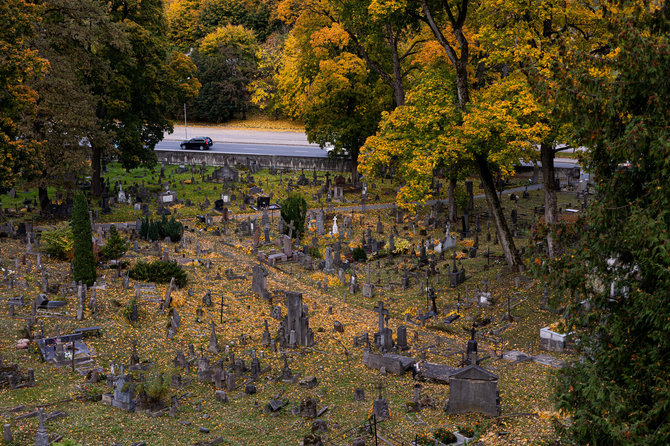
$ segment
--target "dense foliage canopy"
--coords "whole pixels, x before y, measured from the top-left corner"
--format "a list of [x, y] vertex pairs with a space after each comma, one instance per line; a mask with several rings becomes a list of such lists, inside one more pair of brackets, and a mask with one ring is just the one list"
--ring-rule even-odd
[[670, 353], [670, 302], [666, 294], [670, 284], [670, 219], [667, 212], [670, 204], [669, 162], [670, 143], [669, 120], [670, 85], [666, 76], [670, 69], [670, 9], [665, 5], [631, 2], [608, 3], [602, 17], [611, 38], [602, 53], [584, 53], [566, 48], [565, 76], [560, 86], [564, 104], [569, 107], [576, 138], [590, 148], [585, 161], [597, 181], [596, 199], [592, 201], [576, 245], [556, 261], [548, 264], [561, 291], [568, 297], [569, 315], [566, 325], [573, 334], [581, 358], [561, 373], [556, 392], [559, 407], [573, 416], [565, 437], [576, 444], [668, 444], [670, 440], [670, 374], [667, 364]]

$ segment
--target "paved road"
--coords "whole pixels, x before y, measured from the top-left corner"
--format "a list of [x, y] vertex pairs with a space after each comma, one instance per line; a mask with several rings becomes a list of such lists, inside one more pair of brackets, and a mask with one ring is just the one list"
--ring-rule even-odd
[[[315, 148], [311, 146], [263, 143], [220, 142], [214, 140], [214, 144], [209, 150], [213, 152], [219, 152], [233, 154], [241, 154], [289, 156], [301, 157], [328, 158], [328, 152], [317, 146]], [[155, 150], [167, 150], [172, 151], [181, 149], [179, 145], [182, 140], [174, 141], [168, 141], [164, 140], [157, 145]], [[190, 150], [194, 152], [200, 152], [197, 150]]]
[[[236, 154], [266, 154], [270, 155], [327, 158], [327, 150], [321, 149], [317, 144], [309, 143], [304, 132], [268, 130], [235, 129], [213, 126], [190, 126], [185, 130], [184, 126], [176, 125], [172, 134], [165, 132], [163, 141], [157, 144], [156, 150], [180, 150], [179, 143], [185, 140], [185, 136], [208, 136], [215, 142], [210, 150], [217, 152]], [[574, 158], [555, 158], [555, 167], [560, 168], [575, 167], [579, 164]]]
[[231, 129], [218, 127], [195, 127], [189, 126], [186, 133], [183, 126], [175, 126], [175, 131], [171, 134], [165, 133], [163, 141], [156, 145], [156, 150], [181, 150], [179, 144], [183, 141], [186, 134], [190, 137], [199, 136], [209, 136], [214, 142], [211, 151], [235, 154], [266, 154], [270, 155], [327, 158], [328, 154], [326, 150], [321, 149], [319, 145], [309, 143], [305, 134], [301, 132], [283, 131]]

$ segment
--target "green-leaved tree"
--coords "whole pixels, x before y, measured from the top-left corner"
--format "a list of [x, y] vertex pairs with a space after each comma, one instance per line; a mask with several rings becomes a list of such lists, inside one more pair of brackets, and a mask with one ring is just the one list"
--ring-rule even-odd
[[76, 194], [74, 198], [72, 220], [71, 224], [74, 244], [74, 254], [72, 266], [74, 278], [76, 282], [80, 281], [90, 286], [95, 282], [96, 276], [96, 264], [93, 252], [92, 233], [88, 205], [84, 194], [80, 192]]
[[590, 203], [583, 227], [577, 233], [580, 242], [551, 265], [564, 294], [570, 297], [566, 330], [572, 331], [579, 358], [561, 371], [556, 394], [558, 405], [570, 418], [564, 437], [566, 444], [666, 445], [670, 443], [670, 309], [668, 294], [670, 287], [670, 151], [670, 81], [670, 8], [666, 2], [591, 2], [600, 13], [611, 37], [599, 53], [574, 52], [565, 65], [562, 89], [579, 141], [590, 149], [585, 161], [596, 180], [596, 196]]
[[[305, 221], [307, 209], [307, 204], [303, 196], [297, 193], [292, 193], [282, 202], [280, 214], [282, 219], [289, 225], [293, 222], [294, 227], [293, 236], [302, 235], [304, 232]], [[289, 234], [289, 228], [285, 226], [285, 232]]]

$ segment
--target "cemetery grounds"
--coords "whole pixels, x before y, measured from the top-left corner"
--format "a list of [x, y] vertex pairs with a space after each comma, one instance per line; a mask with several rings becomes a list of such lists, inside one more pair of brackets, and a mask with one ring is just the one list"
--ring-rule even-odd
[[[395, 189], [389, 180], [370, 189], [367, 210], [349, 209], [360, 204], [360, 191], [345, 187], [345, 202], [327, 206], [322, 195], [325, 231], [331, 231], [333, 216], [350, 217], [352, 236], [343, 239], [342, 260], [367, 235], [386, 242], [395, 225], [397, 254], [380, 251], [380, 257], [356, 265], [359, 284], [367, 282], [367, 264], [375, 295], [369, 299], [349, 292], [350, 270], [345, 273], [346, 285], [336, 275], [307, 269], [292, 261], [268, 265], [267, 288], [285, 315], [283, 291], [301, 292], [315, 340], [314, 347], [285, 348], [281, 353], [261, 343], [265, 319], [274, 338], [279, 322], [269, 316], [273, 306], [251, 291], [252, 267], [258, 264], [257, 252], [279, 251], [278, 212], [270, 213], [270, 243], [254, 247], [251, 235], [234, 231], [251, 211], [239, 198], [231, 207], [236, 219], [224, 224], [211, 207], [223, 189], [222, 184], [202, 182], [213, 169], [176, 173], [178, 166], [166, 166], [164, 174], [137, 169], [125, 174], [118, 166], [110, 166], [107, 176], [111, 182], [141, 183], [156, 194], [168, 187], [192, 205], [177, 204], [170, 209], [186, 226], [183, 242], [154, 244], [138, 239], [138, 251], [131, 249], [123, 259], [132, 265], [140, 259], [153, 260], [166, 256], [181, 263], [188, 273], [188, 285], [171, 293], [172, 307], [181, 315], [181, 324], [171, 340], [166, 337], [170, 312], [158, 308], [169, 287], [164, 283], [138, 297], [139, 321], [130, 323], [124, 313], [136, 294], [132, 278], [127, 289], [114, 269], [99, 269], [96, 312], [85, 309], [84, 320], [76, 320], [77, 300], [75, 289], [48, 296], [68, 303], [57, 309], [36, 311], [47, 336], [70, 333], [79, 328], [99, 325], [101, 334], [84, 338], [96, 363], [106, 375], [114, 364], [128, 364], [135, 348], [147, 378], [181, 373], [182, 386], [169, 388], [169, 396], [176, 396], [176, 414], [163, 410], [128, 412], [101, 403], [99, 395], [112, 391], [104, 382], [85, 383], [85, 377], [71, 369], [41, 362], [35, 343], [21, 350], [15, 348], [18, 339], [23, 338], [32, 300], [41, 292], [43, 274], [51, 284], [70, 283], [69, 264], [41, 256], [42, 271], [21, 240], [0, 238], [0, 266], [14, 275], [14, 287], [0, 286], [0, 356], [5, 364], [17, 363], [20, 369], [34, 369], [36, 386], [18, 389], [0, 388], [0, 417], [3, 424], [10, 424], [16, 444], [33, 444], [38, 418], [30, 415], [40, 405], [49, 413], [62, 410], [67, 415], [48, 420], [46, 429], [78, 444], [191, 444], [211, 441], [221, 435], [222, 444], [295, 445], [309, 433], [313, 420], [291, 413], [307, 397], [315, 398], [330, 430], [320, 435], [331, 444], [352, 444], [352, 429], [366, 424], [379, 391], [388, 400], [391, 418], [378, 424], [378, 435], [391, 444], [410, 444], [417, 434], [431, 433], [441, 426], [453, 431], [470, 425], [483, 445], [546, 444], [554, 439], [553, 422], [564, 417], [552, 409], [551, 376], [555, 371], [541, 354], [558, 359], [553, 365], [570, 358], [569, 352], [540, 352], [539, 330], [558, 321], [558, 315], [541, 309], [544, 284], [529, 272], [521, 276], [508, 273], [491, 223], [489, 242], [483, 216], [476, 258], [467, 258], [474, 238], [456, 236], [457, 263], [466, 270], [467, 281], [452, 289], [447, 272], [454, 263], [450, 253], [436, 263], [441, 274], [425, 277], [425, 267], [416, 268], [421, 239], [443, 239], [446, 208], [419, 207], [417, 218], [406, 213], [398, 223], [394, 208], [372, 209], [373, 204], [391, 203]], [[502, 410], [499, 418], [473, 413], [447, 416], [443, 408], [449, 392], [449, 385], [420, 381], [426, 406], [416, 413], [408, 410], [416, 382], [410, 373], [396, 375], [365, 367], [362, 362], [363, 347], [354, 347], [353, 337], [376, 332], [378, 317], [373, 309], [380, 300], [389, 311], [389, 329], [405, 324], [410, 350], [399, 353], [419, 360], [459, 367], [473, 322], [477, 322], [480, 365], [497, 375]], [[245, 394], [246, 377], [237, 380], [238, 389], [227, 392], [227, 403], [216, 399], [214, 385], [197, 381], [197, 358], [203, 354], [227, 367], [229, 355], [207, 353], [211, 322], [215, 325], [218, 344], [249, 364], [255, 352], [263, 372], [253, 382], [258, 392]], [[543, 190], [532, 190], [516, 203], [503, 196], [506, 213], [516, 208], [520, 222], [516, 246], [529, 246], [533, 223], [540, 217], [533, 211], [543, 204]], [[279, 203], [287, 194], [287, 183], [296, 184], [301, 172], [286, 172], [280, 176], [264, 170], [254, 174], [254, 183]], [[107, 216], [97, 212], [97, 223], [135, 221], [142, 212], [118, 203]], [[338, 238], [328, 234], [318, 237], [313, 220], [303, 242], [314, 246], [310, 253], [321, 256]], [[1, 197], [5, 211], [14, 208], [15, 219], [32, 213], [25, 203], [33, 190]], [[284, 355], [293, 375], [317, 377], [318, 386], [310, 388], [278, 380], [284, 366]], [[425, 291], [426, 281], [435, 291], [439, 314], [421, 324], [416, 314], [430, 310]], [[320, 208], [317, 186], [292, 187], [305, 195], [310, 209]], [[484, 308], [472, 302], [476, 292], [488, 288], [495, 304]], [[173, 359], [179, 350], [193, 361], [189, 372], [174, 369]], [[27, 302], [10, 317], [7, 300], [22, 294]], [[501, 353], [516, 350], [528, 354], [529, 361], [504, 360]], [[277, 412], [264, 410], [273, 398], [289, 402]], [[573, 207], [574, 194], [560, 193], [559, 207]], [[253, 185], [242, 181], [230, 189], [240, 197]], [[471, 216], [485, 214], [486, 201], [477, 198]], [[410, 288], [401, 289], [402, 271], [408, 271]], [[208, 213], [215, 217], [210, 226], [195, 216]], [[214, 306], [204, 307], [202, 297], [210, 290]], [[365, 401], [352, 400], [356, 388], [364, 389]], [[441, 224], [435, 226], [426, 217], [432, 210]], [[452, 235], [460, 231], [461, 223], [451, 226]], [[325, 173], [317, 172], [318, 182], [325, 183]], [[449, 324], [443, 321], [456, 314], [460, 316]], [[193, 344], [195, 356], [189, 356], [189, 344]], [[36, 226], [48, 227], [50, 222], [36, 222]], [[344, 332], [333, 330], [338, 321]]]

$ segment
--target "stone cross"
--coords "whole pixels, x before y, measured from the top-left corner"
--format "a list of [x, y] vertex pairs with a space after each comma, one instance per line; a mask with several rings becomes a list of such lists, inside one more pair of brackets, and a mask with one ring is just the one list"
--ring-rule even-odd
[[295, 224], [293, 220], [291, 220], [288, 226], [289, 230], [289, 238], [293, 239], [293, 233], [295, 229]]
[[45, 425], [45, 421], [46, 417], [43, 408], [40, 407], [38, 412], [39, 424], [35, 439], [35, 446], [49, 446], [49, 437]]
[[379, 332], [382, 333], [384, 332], [385, 323], [385, 319], [389, 318], [388, 317], [388, 309], [383, 308], [383, 302], [379, 301], [377, 305], [372, 310], [378, 313], [378, 318]]

